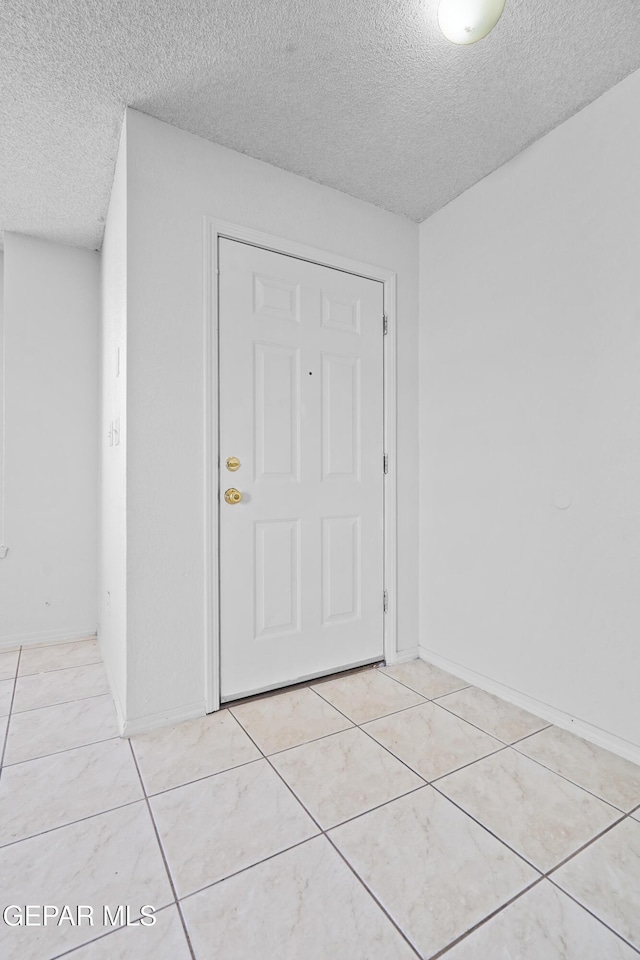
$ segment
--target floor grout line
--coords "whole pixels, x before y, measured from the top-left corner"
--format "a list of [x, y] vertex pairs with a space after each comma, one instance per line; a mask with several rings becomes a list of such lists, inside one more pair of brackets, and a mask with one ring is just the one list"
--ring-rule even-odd
[[636, 953], [640, 954], [640, 948], [627, 939], [613, 927], [590, 909], [572, 894], [547, 875], [546, 879], [559, 891], [565, 895], [584, 911], [613, 933], [624, 943], [633, 949]]
[[[374, 742], [408, 770], [423, 780], [426, 786], [429, 782], [425, 777], [412, 767], [405, 761], [394, 753], [391, 749], [377, 740], [369, 731], [365, 729], [366, 724], [374, 722], [374, 720], [367, 720], [360, 724], [355, 724], [355, 727], [360, 730]], [[347, 719], [350, 719], [336, 707], [333, 707]], [[414, 709], [410, 707], [398, 712], [405, 712], [405, 710]], [[417, 704], [416, 706], [421, 706], [421, 704]], [[384, 719], [382, 718], [374, 718], [377, 719]]]
[[578, 783], [566, 775], [561, 773], [541, 760], [521, 752], [515, 745], [511, 745], [516, 752], [521, 756], [539, 765], [544, 769], [576, 787], [600, 802], [604, 803], [623, 814], [626, 815], [627, 811], [600, 795]]
[[[324, 702], [328, 704], [353, 724], [357, 726], [361, 726], [365, 723], [374, 722], [374, 720], [384, 719], [387, 717], [396, 715], [422, 706], [429, 701], [424, 696], [421, 702], [412, 704], [383, 714], [379, 716], [368, 718], [362, 721], [356, 721], [351, 718], [342, 710], [316, 690], [313, 686], [309, 688], [320, 697]], [[421, 693], [415, 695], [422, 697]]]
[[419, 959], [422, 955], [399, 924], [388, 911], [381, 901], [356, 870], [355, 868], [335, 843], [332, 837], [325, 833], [325, 837], [335, 851], [340, 857], [351, 872], [381, 911], [407, 944], [411, 948]]
[[513, 847], [504, 839], [498, 835], [485, 824], [454, 800], [448, 796], [432, 782], [430, 785], [442, 798], [446, 800], [468, 817], [512, 853], [543, 877], [545, 873], [522, 853], [518, 851]]
[[147, 795], [144, 782], [131, 741], [130, 739], [129, 744], [131, 754], [139, 779], [144, 796], [146, 806], [156, 838], [161, 856], [163, 861], [169, 883], [179, 915], [189, 950], [192, 960], [196, 960], [195, 953], [185, 919], [178, 899], [177, 892], [166, 854], [149, 799]]
[[462, 722], [467, 724], [479, 732], [505, 746], [510, 746], [510, 743], [484, 729], [466, 718], [460, 716], [453, 711], [441, 704], [438, 699], [430, 701], [435, 707], [438, 707], [445, 711], [448, 715]]
[[278, 770], [276, 769], [255, 739], [251, 735], [238, 718], [236, 717], [236, 721], [240, 726], [244, 732], [261, 754], [261, 759], [264, 759], [295, 799], [298, 804], [302, 807], [321, 833], [325, 833], [320, 824], [298, 797], [288, 783], [284, 779]]
[[[372, 739], [376, 744], [384, 749], [395, 759], [402, 764], [411, 772], [418, 776], [427, 784], [432, 784], [445, 777], [451, 774], [474, 764], [486, 758], [509, 748], [510, 744], [505, 744], [496, 738], [492, 738], [502, 745], [495, 750], [488, 754], [484, 754], [468, 763], [449, 771], [438, 778], [430, 780], [396, 754], [388, 747], [379, 741], [365, 728], [368, 724], [372, 724], [378, 720], [382, 719], [412, 710], [424, 704], [416, 704], [409, 707], [404, 708], [392, 714], [388, 714], [365, 721], [359, 724], [356, 723], [355, 726]], [[351, 719], [340, 710], [332, 704], [331, 705], [347, 719]], [[433, 701], [424, 701], [427, 702], [435, 702]]]
[[560, 861], [545, 871], [531, 861], [525, 854], [517, 850], [480, 820], [436, 786], [436, 780], [429, 784], [441, 795], [469, 817], [491, 835], [538, 872], [545, 878], [550, 878], [550, 875], [586, 849], [625, 820], [629, 816], [623, 813], [616, 819]]
[[[274, 771], [284, 783], [297, 800], [318, 826], [322, 833], [327, 834], [338, 827], [352, 822], [401, 798], [423, 789], [429, 785], [427, 781], [391, 753], [391, 756], [421, 780], [422, 782], [416, 786], [399, 794], [349, 817], [327, 827], [323, 827], [288, 782], [284, 776], [270, 761], [270, 757], [275, 755], [264, 756]], [[319, 739], [327, 739], [335, 734], [331, 734]], [[382, 745], [373, 740], [376, 745], [386, 750]], [[298, 745], [304, 747], [305, 743]], [[361, 729], [355, 727], [351, 729]], [[297, 748], [293, 746], [292, 750]]]
[[580, 784], [534, 757], [530, 757], [518, 750], [516, 744], [537, 735], [541, 730], [533, 734], [529, 735], [521, 740], [510, 743], [499, 742], [503, 743], [503, 747], [482, 756], [433, 780], [429, 781], [432, 784], [444, 779], [455, 773], [487, 758], [495, 755], [505, 750], [512, 749], [522, 757], [535, 763], [539, 766], [597, 800], [605, 804], [623, 815], [627, 816], [627, 811], [589, 789]]
[[550, 878], [556, 871], [581, 854], [588, 848], [614, 829], [621, 824], [624, 820], [628, 819], [628, 815], [622, 812], [620, 816], [584, 843], [578, 848], [559, 862], [545, 872], [545, 877]]
[[57, 831], [95, 818], [142, 802], [145, 798], [142, 796], [136, 799], [102, 810], [97, 811], [82, 817], [53, 826], [33, 834], [16, 839], [0, 845], [0, 852], [19, 843], [38, 838]]
[[506, 752], [510, 747], [506, 744], [502, 744], [502, 745], [489, 753], [480, 756], [451, 770], [428, 781], [432, 785], [434, 785], [454, 774], [466, 769], [500, 753]]
[[[369, 724], [373, 724], [379, 719], [386, 719], [386, 716], [365, 721], [357, 726], [364, 733], [378, 745], [388, 752], [392, 757], [405, 766], [408, 770], [421, 778], [427, 785], [431, 785], [439, 780], [468, 767], [500, 752], [507, 749], [509, 745], [505, 744], [501, 741], [496, 741], [502, 745], [489, 753], [476, 758], [432, 780], [426, 777], [410, 764], [404, 760], [390, 748], [380, 741], [366, 728]], [[413, 707], [398, 712], [405, 712]], [[417, 704], [418, 707], [423, 705]]]
[[[348, 861], [337, 848], [333, 841], [328, 835], [328, 833], [298, 796], [279, 771], [273, 765], [250, 734], [237, 717], [235, 718], [249, 738], [261, 753], [271, 768], [290, 792], [302, 808], [316, 825], [320, 831], [320, 835], [326, 838], [333, 848], [344, 861], [354, 875], [383, 913], [418, 956], [417, 952], [405, 934], [398, 925], [387, 912], [380, 902], [369, 889], [363, 880]], [[415, 789], [421, 790], [422, 786]], [[390, 800], [386, 803], [394, 802]], [[381, 806], [386, 806], [386, 804], [381, 804]], [[409, 791], [413, 793], [416, 791]]]
[[13, 712], [13, 707], [20, 664], [22, 652], [21, 646], [18, 650], [18, 654], [16, 662], [15, 673], [13, 679], [13, 687], [9, 707], [9, 712], [6, 719], [7, 720], [0, 758], [0, 779], [2, 778], [5, 767], [5, 758]]
[[[476, 930], [486, 922], [498, 914], [516, 900], [526, 893], [543, 880], [547, 878], [548, 874], [542, 871], [521, 853], [513, 848], [502, 838], [489, 829], [487, 826], [477, 819], [466, 810], [433, 785], [438, 781], [427, 781], [413, 768], [398, 757], [383, 744], [381, 744], [367, 731], [363, 729], [363, 725], [356, 724], [356, 727], [366, 733], [377, 745], [382, 747], [392, 756], [401, 763], [408, 769], [424, 780], [424, 784], [416, 788], [382, 803], [373, 808], [370, 808], [358, 814], [327, 829], [322, 828], [319, 823], [289, 785], [280, 774], [277, 768], [275, 771], [280, 777], [288, 788], [293, 794], [311, 818], [318, 826], [322, 833], [333, 846], [349, 868], [373, 898], [383, 912], [393, 924], [413, 950], [420, 955], [407, 936], [389, 914], [365, 882], [345, 856], [337, 847], [329, 833], [337, 827], [361, 818], [372, 812], [383, 807], [391, 804], [402, 797], [423, 789], [428, 786], [433, 786], [440, 796], [452, 803], [460, 812], [469, 818], [503, 845], [514, 855], [524, 862], [540, 875], [532, 883], [527, 886], [515, 896], [492, 912], [454, 941], [433, 956], [431, 960], [441, 957], [460, 941]], [[482, 756], [458, 769], [463, 769], [481, 761], [487, 757], [511, 748], [511, 744], [503, 744], [499, 749], [487, 755]], [[607, 832], [624, 819], [623, 816], [603, 832]], [[261, 750], [259, 746], [244, 727], [243, 728], [257, 748]], [[440, 780], [444, 779], [457, 770], [453, 770], [437, 779]], [[564, 862], [574, 856], [584, 848], [583, 847], [575, 853], [570, 855]], [[335, 735], [335, 733], [317, 739], [326, 739], [327, 737]], [[596, 837], [583, 846], [587, 846], [597, 838]], [[269, 762], [269, 757], [263, 753], [264, 758]], [[558, 864], [552, 869], [556, 869], [562, 864]], [[374, 721], [366, 721], [367, 724]], [[306, 744], [301, 744], [298, 746], [303, 746]], [[294, 747], [287, 749], [296, 749]]]
[[[468, 689], [473, 685], [466, 684], [453, 690], [449, 690], [445, 693], [434, 696], [429, 696], [422, 691], [416, 689], [410, 686], [410, 684], [386, 672], [381, 667], [381, 671], [386, 676], [420, 696], [421, 696], [430, 702], [435, 702], [439, 699], [462, 691], [463, 690]], [[406, 661], [410, 663], [411, 661]]]
[[[263, 754], [264, 759], [268, 762], [272, 769], [296, 800], [319, 829], [321, 835], [328, 841], [379, 908], [419, 958], [419, 955], [404, 932], [390, 915], [347, 859], [338, 849], [331, 838], [328, 836], [328, 832], [321, 825], [316, 818], [302, 801], [295, 793], [292, 788], [276, 768], [270, 763], [269, 757]], [[253, 740], [247, 730], [243, 727], [247, 735]], [[257, 749], [261, 750], [258, 744], [253, 741]], [[415, 789], [422, 789], [421, 786]]]
[[229, 710], [234, 719], [241, 727], [244, 733], [249, 737], [260, 752], [262, 757], [275, 756], [304, 745], [317, 742], [323, 739], [341, 734], [357, 728], [357, 724], [350, 722], [350, 725], [340, 729], [331, 731], [331, 732], [312, 737], [299, 743], [284, 747], [271, 752], [267, 753], [262, 750], [248, 733], [238, 718]]
[[515, 748], [516, 744], [522, 743], [528, 740], [532, 739], [540, 734], [546, 730], [551, 728], [555, 725], [549, 723], [535, 731], [517, 739], [511, 742], [509, 745]]
[[315, 825], [318, 831], [314, 835], [273, 853], [228, 875], [201, 887], [181, 899], [186, 899], [211, 887], [223, 882], [231, 877], [247, 871], [260, 864], [270, 860], [289, 850], [294, 849], [324, 834], [324, 831], [316, 819], [299, 799], [291, 788], [269, 761], [268, 757], [256, 741], [246, 729], [238, 718], [234, 716], [235, 721], [259, 752], [261, 756], [250, 762], [257, 762], [266, 761], [273, 771], [284, 784]]
[[540, 876], [527, 886], [475, 924], [439, 951], [429, 957], [429, 960], [438, 960], [446, 954], [461, 942], [468, 938], [480, 928], [511, 906], [515, 902], [527, 894], [534, 888], [544, 881], [544, 877]]
[[[104, 661], [100, 658], [95, 660], [90, 660], [85, 662], [70, 664], [63, 666], [49, 668], [45, 670], [36, 670], [31, 673], [18, 674], [16, 679], [24, 679], [38, 676], [42, 676], [53, 673], [59, 673], [65, 670], [97, 665], [102, 665], [104, 668]], [[79, 642], [87, 642], [85, 641], [76, 641]], [[25, 646], [21, 649], [24, 650]]]
[[[126, 926], [119, 926], [105, 932], [94, 937], [53, 956], [50, 960], [61, 960], [65, 957], [71, 956], [81, 950], [118, 932], [118, 931], [127, 929]], [[177, 906], [175, 903], [169, 903], [155, 910], [153, 915], [156, 916]]]
[[281, 849], [261, 858], [255, 862], [239, 868], [226, 875], [208, 883], [180, 897], [178, 903], [182, 903], [202, 893], [227, 881], [251, 870], [255, 867], [273, 860], [282, 855], [305, 845], [322, 837], [322, 832], [319, 832], [310, 837], [307, 837]]
[[[432, 782], [409, 763], [393, 752], [393, 750], [375, 738], [374, 736], [369, 730], [365, 729], [366, 724], [359, 727], [360, 730], [374, 742], [410, 771], [422, 779], [426, 785], [431, 785]], [[375, 721], [367, 721], [367, 723], [373, 722]], [[485, 759], [483, 757], [476, 759]], [[472, 762], [470, 763], [477, 762], [477, 760]]]
[[82, 749], [102, 743], [110, 742], [116, 740], [120, 742], [123, 738], [116, 734], [114, 735], [96, 740], [92, 740], [86, 743], [82, 743], [44, 754], [19, 760], [4, 764], [4, 769], [11, 767], [15, 767], [24, 764], [47, 759], [49, 757], [58, 756], [74, 751], [72, 750]]
[[216, 778], [224, 774], [259, 762], [265, 758], [261, 756], [234, 765], [190, 780], [186, 780], [178, 784], [160, 790], [147, 793], [148, 799], [153, 799], [175, 791], [187, 786]]
[[542, 731], [543, 727], [515, 741], [505, 740], [496, 734], [489, 731], [470, 720], [461, 716], [451, 709], [440, 702], [442, 699], [446, 699], [447, 694], [445, 697], [435, 699], [431, 702], [435, 705], [440, 707], [449, 714], [464, 722], [469, 724], [480, 732], [498, 741], [506, 746], [513, 746], [515, 743], [520, 742], [533, 736]]
[[270, 762], [272, 758], [323, 740], [332, 738], [340, 734], [361, 729], [356, 725], [341, 731], [336, 731], [310, 741], [305, 741], [272, 754], [267, 754], [262, 751], [257, 742], [244, 727], [241, 722], [234, 718], [242, 730], [260, 752], [260, 756], [229, 768], [199, 777], [147, 795], [151, 799], [196, 783], [214, 779], [225, 773], [259, 762], [266, 761], [318, 827], [319, 831], [326, 832], [344, 824], [348, 823], [393, 802], [397, 799], [415, 792], [429, 785], [427, 780], [389, 750], [368, 734], [367, 735], [375, 744], [389, 754], [392, 758], [420, 780], [420, 784], [361, 812], [338, 822], [329, 827], [323, 828], [317, 818], [312, 814], [280, 771]]
[[[19, 709], [12, 712], [16, 715], [23, 715], [28, 714], [40, 709], [47, 709], [53, 707], [63, 706], [72, 703], [95, 699], [107, 696], [111, 696], [109, 690], [96, 694], [89, 694], [51, 703], [44, 704], [40, 704], [36, 706]], [[16, 684], [20, 678], [17, 677]]]

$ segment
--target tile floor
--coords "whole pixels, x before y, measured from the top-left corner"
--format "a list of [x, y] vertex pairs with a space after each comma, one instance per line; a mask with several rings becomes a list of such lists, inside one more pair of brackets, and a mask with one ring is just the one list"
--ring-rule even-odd
[[[406, 960], [444, 956], [448, 960], [627, 960], [640, 955], [640, 769], [422, 662], [352, 673], [238, 704], [208, 717], [121, 741], [95, 640], [0, 653], [0, 744], [4, 744], [0, 788], [0, 905], [92, 906], [94, 922], [20, 925], [0, 922], [0, 956], [5, 960], [190, 960]], [[131, 926], [103, 924], [103, 906], [129, 906]], [[155, 926], [135, 923], [144, 904], [157, 910]]]

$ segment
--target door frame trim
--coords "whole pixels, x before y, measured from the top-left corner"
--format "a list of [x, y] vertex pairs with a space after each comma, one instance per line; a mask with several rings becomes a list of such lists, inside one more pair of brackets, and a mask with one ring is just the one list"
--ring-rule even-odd
[[220, 709], [219, 552], [219, 403], [217, 374], [219, 361], [218, 340], [219, 319], [218, 310], [218, 239], [225, 238], [240, 241], [272, 251], [381, 282], [383, 286], [383, 310], [389, 324], [383, 344], [383, 413], [384, 451], [389, 455], [388, 471], [384, 478], [384, 588], [387, 592], [387, 611], [384, 615], [384, 657], [387, 665], [397, 661], [397, 335], [396, 274], [392, 271], [311, 246], [247, 228], [240, 225], [205, 216], [203, 220], [203, 291], [204, 395], [204, 605], [205, 673], [204, 692], [206, 713]]

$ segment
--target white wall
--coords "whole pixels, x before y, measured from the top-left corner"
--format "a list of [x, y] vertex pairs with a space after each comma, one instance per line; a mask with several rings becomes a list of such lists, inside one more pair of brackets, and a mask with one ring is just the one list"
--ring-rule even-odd
[[127, 111], [128, 204], [128, 439], [127, 448], [128, 718], [132, 722], [173, 712], [174, 717], [204, 710], [204, 613], [203, 412], [203, 215], [219, 218], [398, 271], [400, 569], [399, 634], [403, 648], [417, 647], [417, 517], [418, 497], [417, 424], [417, 225], [335, 191], [198, 138], [134, 111]]
[[60, 639], [91, 635], [96, 631], [97, 536], [97, 338], [99, 259], [97, 254], [9, 233], [5, 235], [4, 277], [5, 371], [5, 544], [10, 548], [7, 557], [0, 561], [0, 647], [28, 641]]
[[[640, 745], [637, 680], [640, 673], [640, 196], [637, 179], [640, 168], [640, 73], [634, 75], [426, 221], [420, 229], [421, 331], [420, 443], [421, 447], [421, 640], [428, 657], [443, 658], [561, 711], [619, 740], [615, 748], [630, 755], [625, 743]], [[572, 502], [566, 510], [553, 505], [567, 494]]]
[[100, 545], [99, 552], [100, 586], [98, 602], [98, 633], [103, 657], [121, 721], [124, 717], [126, 706], [126, 604], [127, 600], [126, 577], [126, 390], [127, 248], [126, 121], [122, 129], [120, 149], [115, 172], [104, 236], [101, 261], [100, 383]]
[[[5, 337], [4, 318], [4, 253], [0, 250], [0, 547], [4, 544], [5, 511], [4, 488], [4, 398], [5, 386], [4, 363], [4, 341]], [[0, 585], [2, 582], [2, 576], [0, 571]], [[1, 609], [0, 611], [0, 624], [1, 622]]]

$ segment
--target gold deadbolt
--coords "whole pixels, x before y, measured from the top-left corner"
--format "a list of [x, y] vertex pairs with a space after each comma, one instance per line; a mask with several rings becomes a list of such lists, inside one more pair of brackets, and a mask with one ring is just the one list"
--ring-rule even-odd
[[237, 489], [232, 487], [227, 489], [224, 494], [224, 498], [227, 503], [231, 505], [234, 505], [242, 501], [242, 493]]
[[236, 456], [232, 456], [226, 459], [226, 467], [229, 471], [234, 472], [240, 468], [241, 464], [240, 460]]

